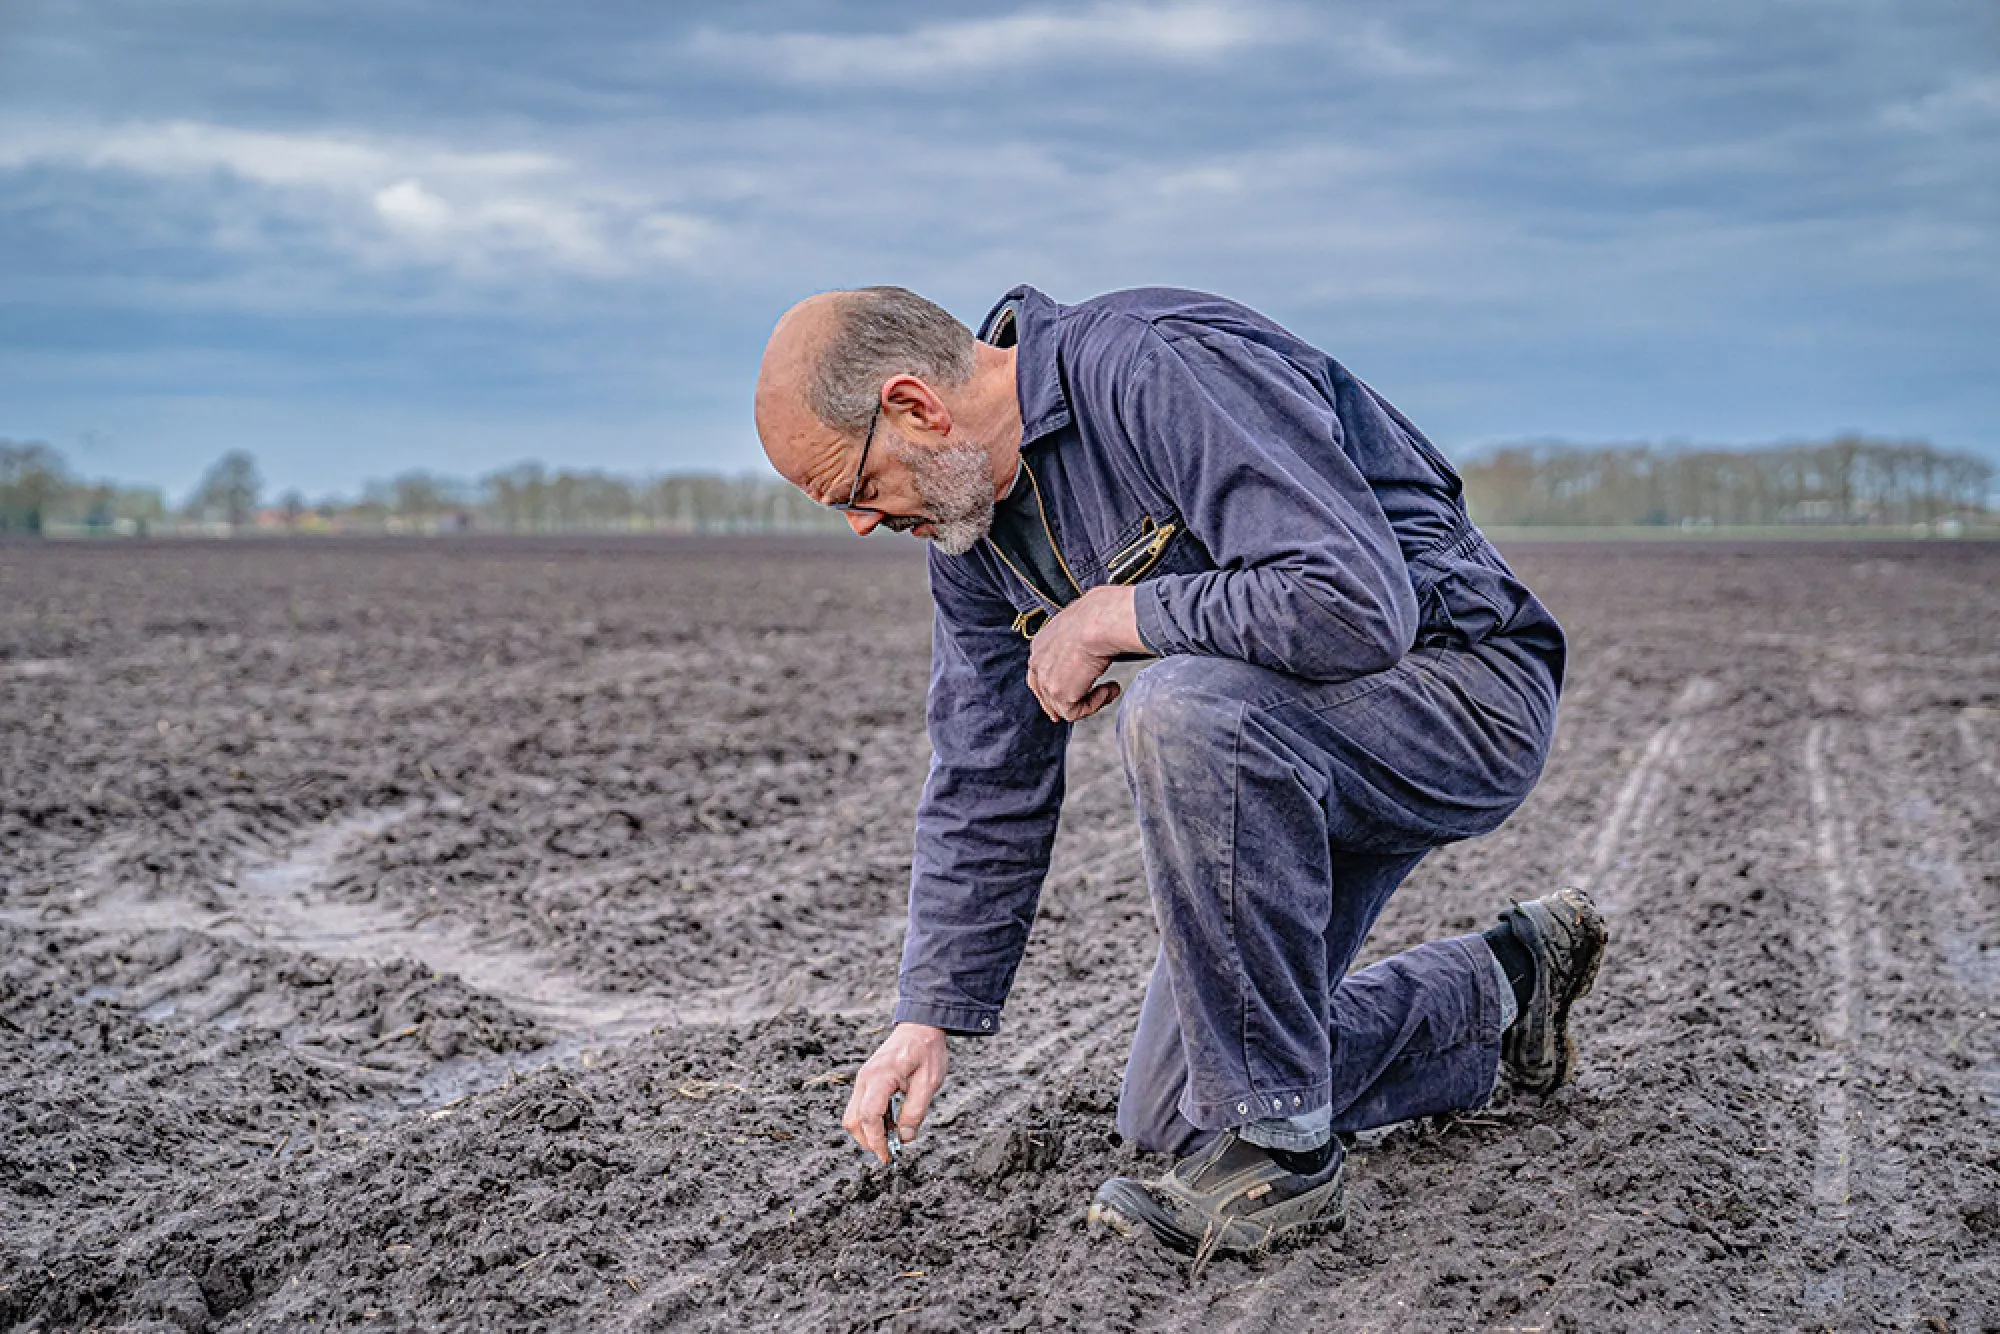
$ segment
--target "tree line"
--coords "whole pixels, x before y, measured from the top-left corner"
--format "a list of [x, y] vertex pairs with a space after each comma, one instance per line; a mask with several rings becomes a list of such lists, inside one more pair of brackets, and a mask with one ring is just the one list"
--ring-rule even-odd
[[1994, 466], [1976, 455], [1938, 449], [1926, 443], [1843, 436], [1829, 441], [1738, 449], [1623, 445], [1592, 447], [1561, 444], [1519, 445], [1491, 450], [1461, 469], [1475, 520], [1495, 526], [1657, 526], [1702, 527], [1788, 525], [1933, 526], [1942, 524], [1983, 525], [1992, 521]]
[[[295, 489], [270, 498], [254, 458], [241, 450], [224, 454], [176, 506], [157, 489], [78, 478], [58, 451], [43, 443], [0, 439], [0, 536], [47, 533], [248, 532], [792, 532], [841, 531], [844, 522], [777, 478], [684, 474], [639, 478], [525, 462], [469, 481], [418, 470], [365, 485], [358, 499], [308, 500]], [[1543, 444], [1508, 446], [1486, 452], [1461, 468], [1474, 519], [1493, 526], [1673, 526], [1860, 525], [1936, 529], [1993, 524], [1994, 465], [1975, 455], [1939, 450], [1927, 444], [1846, 436], [1824, 442], [1735, 449]]]
[[416, 470], [364, 485], [359, 498], [310, 501], [296, 489], [270, 496], [253, 455], [233, 450], [216, 461], [179, 505], [169, 505], [159, 489], [80, 480], [57, 451], [43, 443], [0, 440], [0, 535], [49, 533], [448, 532], [566, 533], [647, 531], [696, 533], [843, 531], [844, 522], [777, 478], [687, 474], [634, 478], [593, 470], [553, 470], [529, 461], [471, 481]]
[[93, 528], [142, 527], [166, 518], [167, 510], [161, 493], [153, 488], [127, 487], [108, 481], [89, 482], [74, 477], [60, 453], [44, 443], [0, 438], [0, 535], [40, 535], [52, 527], [89, 527]]

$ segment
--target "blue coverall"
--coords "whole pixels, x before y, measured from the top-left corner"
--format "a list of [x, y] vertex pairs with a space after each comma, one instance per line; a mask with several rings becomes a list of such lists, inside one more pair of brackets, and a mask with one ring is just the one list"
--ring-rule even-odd
[[1162, 942], [1120, 1098], [1119, 1128], [1144, 1148], [1184, 1153], [1222, 1127], [1289, 1125], [1344, 1132], [1481, 1104], [1495, 1081], [1506, 986], [1478, 935], [1432, 942], [1345, 976], [1387, 898], [1430, 847], [1492, 831], [1537, 781], [1553, 729], [1565, 656], [1561, 629], [1466, 516], [1456, 472], [1414, 426], [1335, 361], [1254, 311], [1219, 297], [1164, 288], [1118, 292], [1067, 308], [1024, 286], [995, 306], [980, 337], [1016, 347], [1023, 450], [1068, 588], [1050, 592], [988, 541], [962, 556], [929, 556], [936, 613], [927, 715], [934, 755], [919, 812], [897, 1018], [969, 1034], [992, 1034], [1029, 934], [1062, 800], [1067, 725], [1048, 721], [1024, 681], [1031, 632], [1071, 597], [1107, 580], [1135, 584], [1139, 635], [1162, 660], [1139, 673], [1118, 707], [1118, 740], [1134, 797]]

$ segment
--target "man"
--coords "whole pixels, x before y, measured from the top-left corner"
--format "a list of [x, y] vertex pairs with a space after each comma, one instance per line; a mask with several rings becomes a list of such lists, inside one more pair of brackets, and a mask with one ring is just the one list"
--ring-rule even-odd
[[1518, 1087], [1546, 1093], [1570, 1073], [1569, 1007], [1592, 983], [1607, 932], [1586, 896], [1570, 889], [1513, 908], [1487, 933], [1433, 942], [1344, 976], [1386, 899], [1432, 846], [1489, 832], [1520, 804], [1538, 777], [1552, 732], [1565, 652], [1561, 629], [1466, 517], [1456, 473], [1412, 424], [1334, 361], [1254, 311], [1212, 295], [1157, 289], [1117, 293], [1067, 308], [1024, 286], [1002, 299], [976, 336], [938, 307], [897, 287], [821, 295], [794, 306], [773, 331], [757, 384], [757, 429], [776, 470], [865, 535], [879, 526], [928, 538], [936, 612], [928, 718], [934, 756], [920, 807], [895, 1029], [857, 1075], [843, 1125], [886, 1164], [889, 1133], [910, 1142], [947, 1072], [946, 1034], [992, 1034], [1022, 954], [1058, 819], [1068, 727], [1119, 696], [1104, 672], [1120, 658], [1161, 658], [1137, 676], [1116, 720], [1162, 940], [1121, 1091], [1118, 1127], [1137, 1146], [1179, 1157], [1159, 1179], [1107, 1181], [1090, 1209], [1091, 1220], [1201, 1254], [1259, 1249], [1342, 1223], [1342, 1134], [1485, 1103], [1504, 1064]]

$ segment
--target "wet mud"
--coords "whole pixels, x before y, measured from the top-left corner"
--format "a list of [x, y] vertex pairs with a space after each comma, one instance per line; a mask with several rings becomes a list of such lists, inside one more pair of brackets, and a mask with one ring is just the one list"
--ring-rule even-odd
[[1347, 1231], [1290, 1253], [1208, 1265], [1085, 1231], [1084, 1207], [1103, 1176], [1157, 1167], [1117, 1141], [1110, 1115], [1155, 935], [1108, 717], [1077, 729], [1069, 800], [1035, 935], [1000, 1034], [962, 1042], [925, 1138], [885, 1171], [844, 1143], [836, 1123], [850, 1076], [881, 1035], [894, 989], [912, 812], [927, 758], [921, 715], [929, 623], [921, 560], [905, 544], [718, 541], [0, 547], [0, 1329], [1181, 1330], [2000, 1329], [2000, 547], [1980, 545], [1522, 547], [1509, 553], [1573, 633], [1575, 657], [1555, 752], [1537, 794], [1495, 835], [1435, 852], [1388, 908], [1363, 959], [1485, 924], [1509, 899], [1585, 883], [1609, 912], [1615, 939], [1594, 994], [1578, 1008], [1579, 1078], [1561, 1093], [1368, 1134], [1356, 1148]]

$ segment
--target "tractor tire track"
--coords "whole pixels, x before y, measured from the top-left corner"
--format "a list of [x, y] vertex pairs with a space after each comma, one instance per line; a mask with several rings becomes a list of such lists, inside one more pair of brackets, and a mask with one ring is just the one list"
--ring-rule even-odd
[[[1999, 1124], [2000, 1061], [1976, 1016], [1990, 1014], [1996, 997], [1976, 942], [1986, 914], [1971, 895], [1957, 849], [1965, 836], [1924, 793], [1925, 755], [1951, 752], [1927, 739], [1935, 714], [1895, 719], [1888, 707], [1867, 721], [1819, 720], [1808, 736], [1807, 761], [1816, 854], [1827, 895], [1828, 1046], [1820, 1089], [1821, 1158], [1815, 1169], [1819, 1237], [1832, 1263], [1807, 1284], [1808, 1304], [1816, 1315], [1914, 1323], [1919, 1317], [1934, 1250], [1959, 1226], [1951, 1203], [1961, 1187], [1954, 1164], [1977, 1158], [1978, 1123]], [[1877, 682], [1873, 688], [1893, 693], [1894, 682]]]
[[1844, 1309], [1848, 1300], [1849, 1232], [1855, 1176], [1857, 1043], [1861, 1035], [1861, 904], [1856, 885], [1853, 840], [1826, 756], [1828, 724], [1817, 720], [1808, 727], [1803, 756], [1812, 820], [1812, 850], [1819, 869], [1823, 898], [1818, 937], [1826, 999], [1816, 1027], [1822, 1052], [1813, 1077], [1816, 1094], [1816, 1147], [1812, 1176], [1814, 1248], [1831, 1262], [1824, 1274], [1808, 1282], [1804, 1299], [1815, 1314], [1823, 1316]]
[[1705, 675], [1688, 678], [1669, 707], [1670, 718], [1653, 732], [1623, 780], [1570, 882], [1591, 893], [1601, 910], [1613, 915], [1632, 905], [1629, 882], [1613, 879], [1612, 872], [1631, 867], [1636, 852], [1642, 846], [1700, 725], [1699, 713], [1712, 705], [1718, 694], [1717, 682]]

